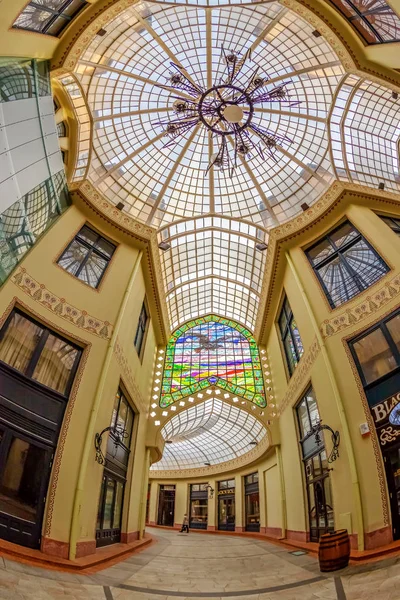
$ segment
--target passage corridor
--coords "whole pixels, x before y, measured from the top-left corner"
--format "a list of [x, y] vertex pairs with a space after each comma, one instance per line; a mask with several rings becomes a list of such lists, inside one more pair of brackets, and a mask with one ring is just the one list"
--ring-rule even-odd
[[179, 534], [175, 531], [148, 529], [158, 541], [139, 553], [114, 566], [92, 575], [71, 574], [29, 566], [0, 557], [0, 600], [165, 600], [201, 598], [234, 600], [369, 600], [378, 596], [387, 600], [400, 600], [400, 556], [367, 565], [350, 567], [333, 575], [322, 575], [319, 570], [317, 560], [306, 554], [296, 555], [288, 549], [262, 541], [237, 536], [189, 534]]

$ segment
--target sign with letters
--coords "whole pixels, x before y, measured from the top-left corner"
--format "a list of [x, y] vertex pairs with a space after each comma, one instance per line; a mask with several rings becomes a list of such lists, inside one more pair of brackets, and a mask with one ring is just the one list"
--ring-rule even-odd
[[387, 449], [396, 442], [400, 442], [400, 391], [385, 400], [371, 407], [371, 411], [380, 444], [383, 450]]

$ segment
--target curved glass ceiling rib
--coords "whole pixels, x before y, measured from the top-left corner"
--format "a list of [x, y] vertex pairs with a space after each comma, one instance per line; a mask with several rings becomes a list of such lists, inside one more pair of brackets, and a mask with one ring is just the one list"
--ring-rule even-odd
[[252, 415], [236, 406], [230, 405], [216, 398], [209, 398], [202, 403], [192, 407], [178, 414], [165, 424], [161, 432], [164, 439], [168, 441], [165, 445], [162, 459], [151, 467], [152, 471], [184, 469], [202, 467], [207, 463], [213, 465], [222, 463], [244, 455], [256, 446], [252, 442], [260, 443], [268, 433], [265, 427]]
[[[179, 219], [211, 212], [249, 219], [266, 227], [277, 225], [301, 210], [299, 206], [306, 196], [309, 204], [329, 185], [327, 157], [328, 147], [325, 119], [338, 82], [343, 73], [336, 55], [322, 38], [313, 38], [311, 27], [276, 2], [267, 4], [214, 7], [208, 13], [199, 6], [167, 6], [160, 3], [141, 3], [130, 8], [107, 26], [107, 34], [101, 39], [97, 37], [88, 47], [77, 70], [93, 110], [95, 131], [92, 167], [89, 177], [104, 195], [116, 202], [122, 201], [132, 216], [157, 226]], [[241, 76], [245, 78], [257, 65], [275, 81], [286, 80], [292, 75], [291, 92], [301, 103], [296, 109], [280, 111], [266, 103], [254, 116], [254, 120], [291, 138], [290, 148], [277, 153], [277, 160], [255, 158], [238, 167], [233, 179], [215, 171], [203, 177], [215, 144], [202, 129], [190, 140], [188, 135], [170, 149], [163, 148], [165, 139], [158, 138], [155, 123], [169, 117], [173, 99], [168, 84], [170, 60], [181, 62], [193, 79], [206, 86], [222, 75], [224, 67], [220, 46], [242, 52], [251, 47], [253, 62], [246, 65]], [[325, 161], [323, 175], [318, 171]]]

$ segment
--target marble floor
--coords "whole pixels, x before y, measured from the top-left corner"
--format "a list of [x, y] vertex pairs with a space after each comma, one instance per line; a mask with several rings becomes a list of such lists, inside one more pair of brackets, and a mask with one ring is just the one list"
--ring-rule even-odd
[[400, 557], [389, 558], [380, 562], [351, 567], [330, 575], [320, 573], [317, 560], [306, 554], [295, 555], [288, 549], [264, 541], [236, 536], [188, 534], [149, 528], [149, 532], [156, 538], [157, 542], [118, 564], [92, 575], [72, 574], [29, 566], [0, 557], [0, 600], [167, 600], [205, 598], [213, 600], [375, 600], [379, 596], [379, 600], [400, 600]]

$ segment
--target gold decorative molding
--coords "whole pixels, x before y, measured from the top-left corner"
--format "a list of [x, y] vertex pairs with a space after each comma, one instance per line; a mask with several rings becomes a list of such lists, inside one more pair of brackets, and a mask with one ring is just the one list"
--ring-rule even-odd
[[400, 275], [397, 275], [390, 280], [385, 282], [378, 291], [373, 294], [367, 296], [363, 301], [359, 302], [354, 306], [331, 318], [324, 321], [320, 327], [323, 338], [327, 338], [356, 324], [371, 316], [384, 305], [400, 295]]
[[71, 184], [69, 188], [71, 192], [77, 191], [85, 196], [88, 201], [96, 208], [109, 218], [112, 222], [134, 235], [139, 239], [144, 242], [150, 241], [152, 237], [156, 237], [157, 231], [156, 229], [137, 221], [126, 213], [116, 208], [116, 205], [105, 199], [94, 187], [90, 181], [85, 180], [76, 184]]
[[308, 376], [312, 366], [320, 352], [320, 347], [316, 337], [311, 345], [301, 358], [289, 383], [287, 390], [278, 406], [278, 417], [280, 417], [287, 407], [290, 406], [299, 399], [300, 395], [305, 387], [305, 381]]
[[59, 317], [68, 321], [80, 329], [104, 339], [110, 339], [113, 327], [108, 321], [104, 321], [90, 315], [87, 311], [78, 308], [71, 304], [64, 298], [58, 296], [46, 288], [44, 284], [39, 282], [26, 272], [25, 268], [19, 267], [10, 279], [16, 286], [29, 296], [36, 302]]
[[148, 408], [136, 382], [128, 361], [121, 345], [120, 340], [117, 338], [114, 349], [114, 355], [121, 370], [123, 381], [134, 403], [141, 412], [145, 412]]
[[175, 479], [188, 478], [207, 477], [226, 472], [230, 472], [243, 467], [262, 457], [271, 445], [269, 431], [255, 448], [239, 457], [219, 464], [208, 467], [201, 467], [189, 469], [171, 470], [150, 470], [150, 479]]

